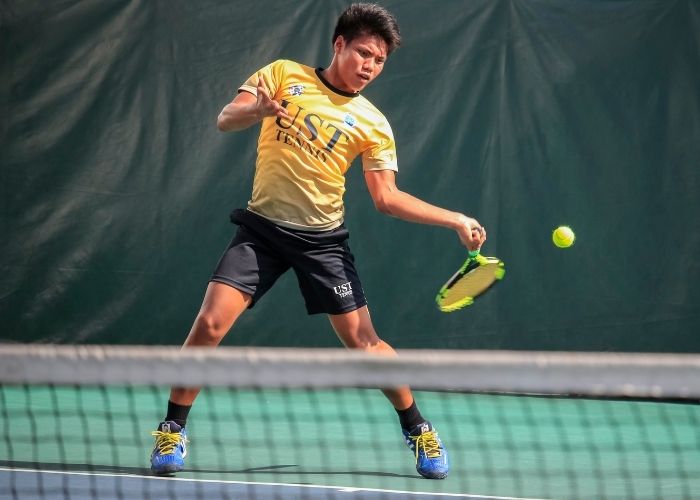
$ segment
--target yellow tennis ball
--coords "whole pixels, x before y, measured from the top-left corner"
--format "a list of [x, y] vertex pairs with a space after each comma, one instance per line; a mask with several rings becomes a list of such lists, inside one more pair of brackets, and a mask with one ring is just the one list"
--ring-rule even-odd
[[574, 244], [575, 240], [575, 235], [572, 229], [568, 226], [560, 226], [554, 230], [552, 234], [552, 240], [555, 246], [562, 248], [567, 248]]

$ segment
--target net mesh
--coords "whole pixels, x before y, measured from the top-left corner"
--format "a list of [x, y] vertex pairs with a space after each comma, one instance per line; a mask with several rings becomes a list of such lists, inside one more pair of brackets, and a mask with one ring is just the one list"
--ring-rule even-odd
[[[459, 496], [474, 498], [694, 498], [700, 487], [700, 355], [671, 355], [405, 351], [396, 359], [370, 357], [357, 352], [328, 350], [252, 349], [181, 350], [173, 348], [30, 346], [0, 346], [0, 498], [407, 498], [440, 498]], [[433, 422], [450, 455], [451, 469], [447, 480], [424, 480], [416, 473], [414, 457], [403, 441], [396, 414], [376, 387], [390, 387], [410, 383], [422, 413]], [[185, 469], [170, 479], [150, 474], [151, 432], [164, 417], [169, 390], [171, 384], [204, 385], [186, 424], [190, 441]]]

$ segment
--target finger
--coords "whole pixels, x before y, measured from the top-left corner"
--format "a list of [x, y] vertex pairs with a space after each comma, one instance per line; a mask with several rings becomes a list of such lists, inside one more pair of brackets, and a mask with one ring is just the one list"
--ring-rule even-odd
[[464, 246], [470, 251], [480, 250], [481, 245], [479, 241], [479, 240], [471, 235], [469, 235], [461, 240]]
[[258, 79], [257, 89], [259, 97], [261, 95], [269, 99], [269, 94], [264, 81], [263, 77], [259, 73], [258, 78]]
[[484, 228], [480, 226], [476, 227], [472, 227], [470, 233], [471, 236], [475, 244], [477, 244], [479, 248], [482, 246], [486, 239], [486, 232]]
[[288, 118], [289, 116], [287, 109], [275, 101], [271, 101], [273, 104], [273, 114], [281, 118]]

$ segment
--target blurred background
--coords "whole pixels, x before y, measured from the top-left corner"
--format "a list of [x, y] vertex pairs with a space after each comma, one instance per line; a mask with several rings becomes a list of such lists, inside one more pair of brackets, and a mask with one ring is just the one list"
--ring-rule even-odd
[[[476, 216], [490, 236], [482, 252], [506, 261], [506, 279], [469, 309], [449, 314], [437, 311], [435, 293], [466, 257], [455, 233], [446, 229], [406, 223], [377, 213], [365, 188], [359, 161], [349, 171], [345, 200], [352, 245], [378, 333], [397, 348], [700, 352], [700, 3], [693, 0], [602, 1], [516, 0], [389, 0], [380, 2], [397, 16], [405, 43], [389, 59], [383, 74], [364, 93], [391, 122], [399, 151], [399, 187], [431, 203]], [[250, 73], [280, 57], [323, 68], [332, 60], [331, 36], [337, 16], [349, 2], [306, 0], [164, 2], [166, 1], [4, 1], [0, 12], [0, 341], [131, 344], [181, 344], [193, 322], [212, 270], [234, 232], [228, 213], [247, 204], [252, 184], [258, 127], [230, 135], [216, 131], [216, 117]], [[293, 273], [289, 273], [251, 310], [243, 316], [223, 343], [229, 345], [337, 347], [338, 343], [325, 316], [307, 316]], [[562, 223], [576, 230], [577, 244], [564, 251], [553, 246], [550, 232]]]

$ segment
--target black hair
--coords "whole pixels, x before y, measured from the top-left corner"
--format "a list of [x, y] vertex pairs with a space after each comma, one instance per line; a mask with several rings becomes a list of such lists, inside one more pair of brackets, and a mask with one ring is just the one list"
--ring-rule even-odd
[[387, 49], [389, 54], [401, 45], [401, 37], [398, 24], [394, 16], [384, 8], [376, 4], [364, 3], [356, 3], [349, 6], [339, 17], [332, 38], [333, 44], [340, 35], [348, 42], [362, 35], [376, 35], [383, 39], [387, 45]]

